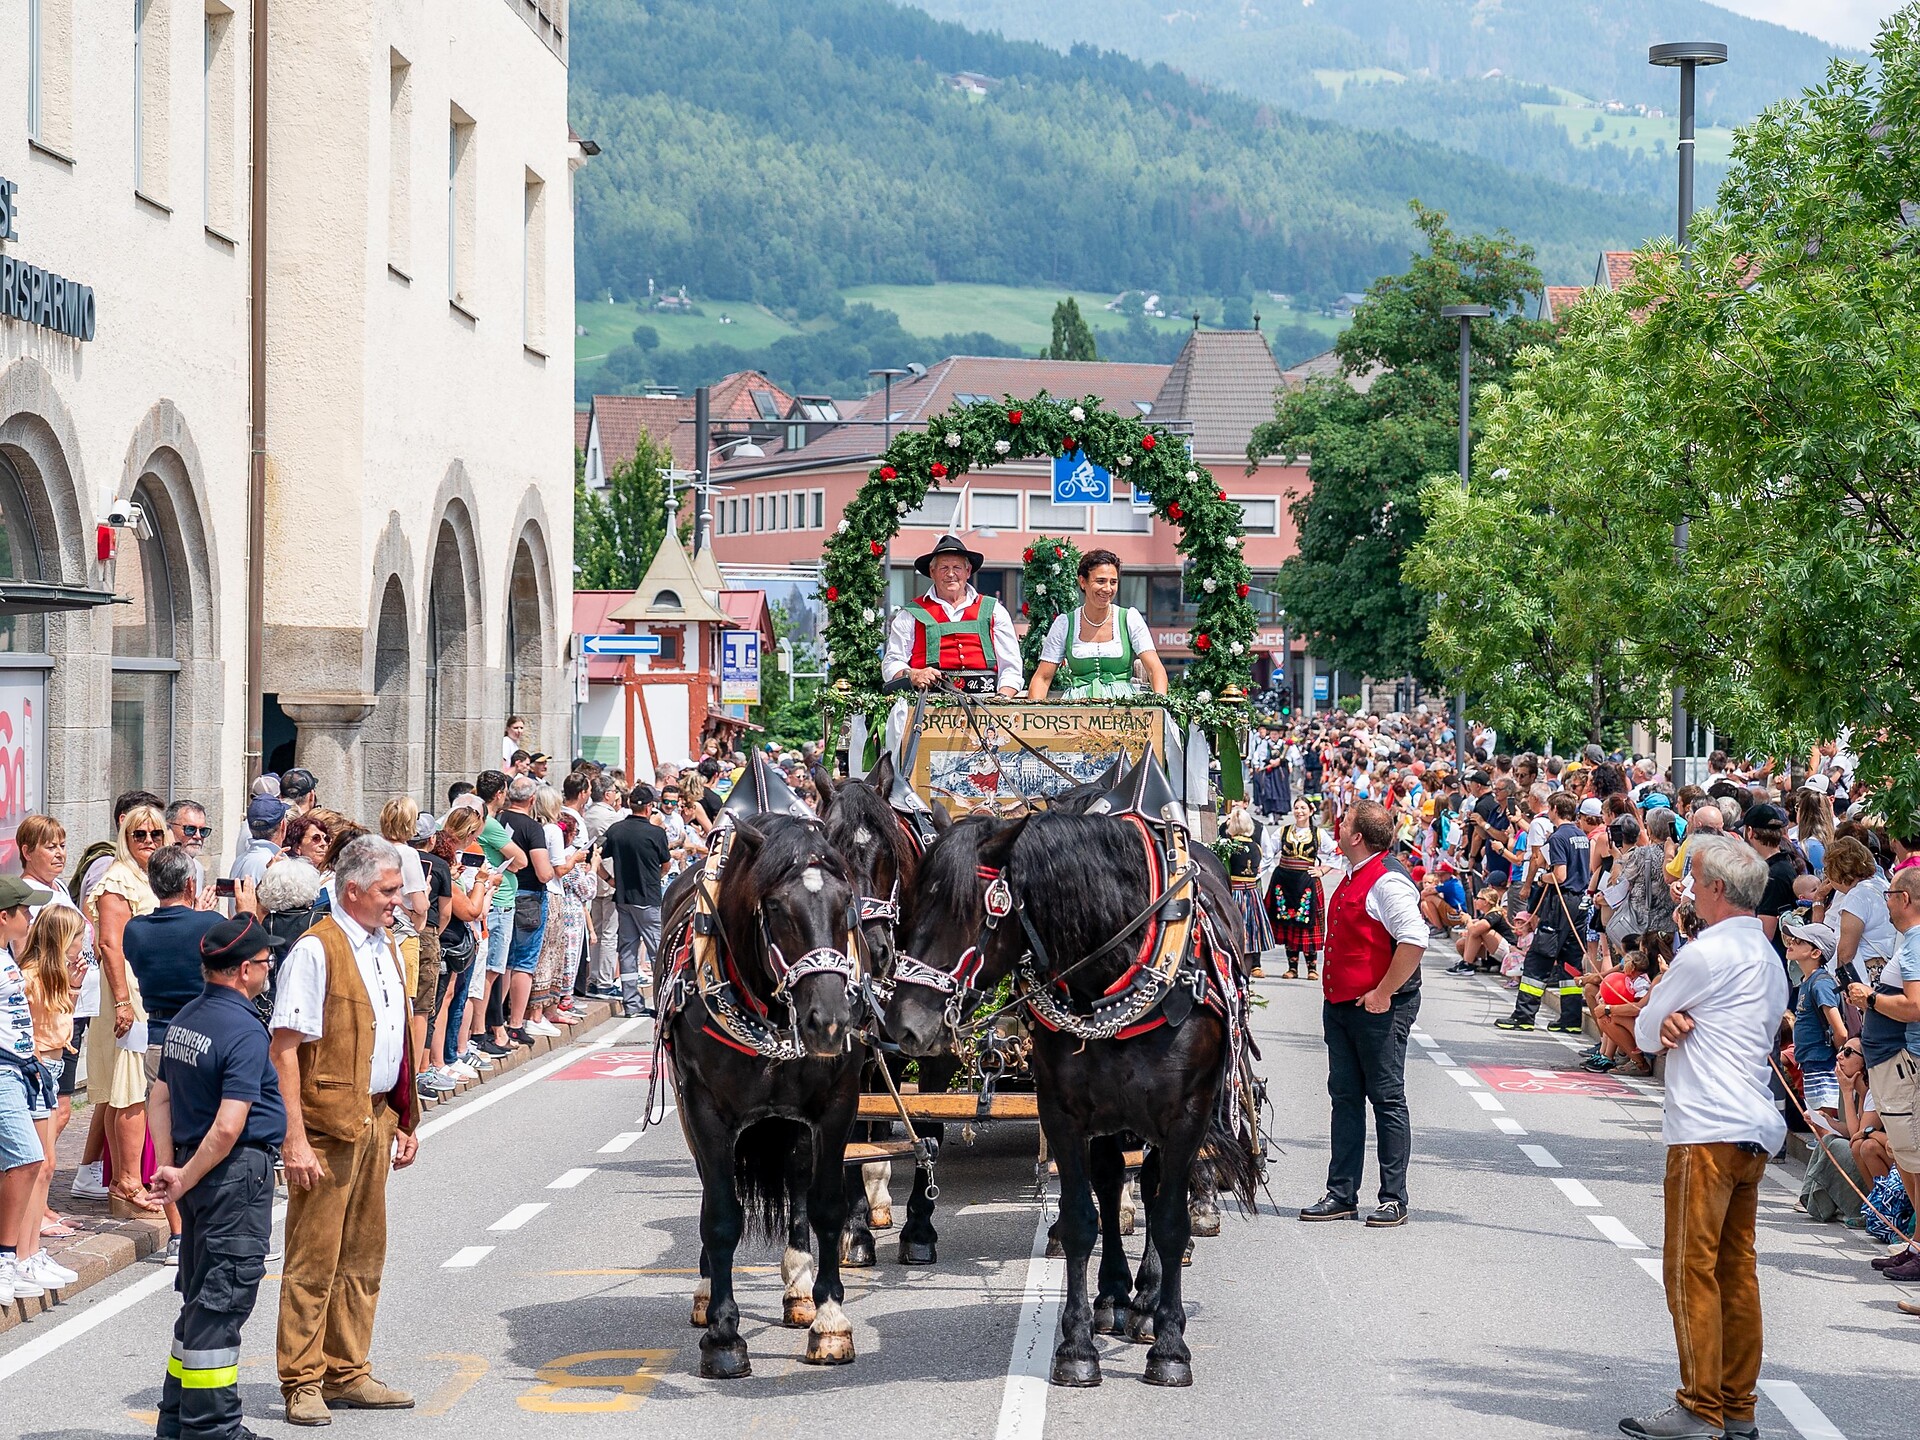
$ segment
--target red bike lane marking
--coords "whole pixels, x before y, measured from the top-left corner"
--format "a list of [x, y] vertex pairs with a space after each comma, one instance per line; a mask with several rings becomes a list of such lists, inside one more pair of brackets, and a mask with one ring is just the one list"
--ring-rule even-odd
[[648, 1079], [653, 1073], [653, 1051], [617, 1050], [592, 1051], [544, 1079], [551, 1081]]
[[1613, 1077], [1589, 1072], [1482, 1065], [1470, 1065], [1469, 1069], [1493, 1090], [1507, 1093], [1569, 1095], [1609, 1099], [1632, 1098], [1636, 1092]]

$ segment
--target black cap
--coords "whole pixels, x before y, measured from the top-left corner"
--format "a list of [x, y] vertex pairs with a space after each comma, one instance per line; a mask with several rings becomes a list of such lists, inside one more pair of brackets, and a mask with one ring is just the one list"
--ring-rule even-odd
[[203, 936], [200, 945], [200, 955], [204, 965], [213, 970], [232, 970], [245, 961], [256, 959], [285, 946], [288, 942], [270, 934], [249, 914], [215, 924]]
[[1467, 784], [1491, 785], [1491, 777], [1485, 770], [1474, 770], [1466, 776]]
[[1770, 803], [1762, 802], [1747, 809], [1742, 818], [1742, 828], [1751, 829], [1757, 826], [1773, 828], [1784, 828], [1788, 823], [1788, 818], [1782, 809]]
[[282, 773], [280, 795], [283, 800], [292, 801], [301, 799], [315, 791], [317, 783], [311, 772], [301, 767]]

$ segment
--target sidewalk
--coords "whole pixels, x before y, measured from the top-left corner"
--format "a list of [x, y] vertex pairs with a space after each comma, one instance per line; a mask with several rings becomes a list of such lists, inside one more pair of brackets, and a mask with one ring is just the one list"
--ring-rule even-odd
[[[91, 1117], [90, 1107], [78, 1104], [58, 1146], [58, 1165], [49, 1198], [50, 1205], [80, 1231], [75, 1237], [43, 1240], [43, 1247], [61, 1264], [79, 1273], [79, 1281], [45, 1296], [0, 1307], [0, 1335], [29, 1322], [121, 1270], [164, 1249], [170, 1236], [164, 1216], [139, 1213], [117, 1201], [74, 1199], [69, 1189], [83, 1149]], [[537, 1036], [531, 1049], [517, 1047], [478, 1082], [462, 1082], [452, 1097], [423, 1101], [423, 1113], [460, 1102], [467, 1093], [505, 1077], [525, 1065], [586, 1038], [622, 1014], [619, 1007], [604, 1001], [581, 1001], [582, 1024], [558, 1037]]]

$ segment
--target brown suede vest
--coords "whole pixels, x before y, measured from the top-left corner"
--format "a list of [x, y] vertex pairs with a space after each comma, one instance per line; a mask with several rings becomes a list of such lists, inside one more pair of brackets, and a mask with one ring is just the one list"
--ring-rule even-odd
[[300, 1101], [306, 1130], [346, 1141], [356, 1140], [371, 1122], [372, 1106], [369, 1084], [375, 1029], [375, 1014], [344, 931], [329, 914], [306, 933], [320, 942], [327, 962], [327, 984], [322, 1023], [323, 1038], [299, 1045]]

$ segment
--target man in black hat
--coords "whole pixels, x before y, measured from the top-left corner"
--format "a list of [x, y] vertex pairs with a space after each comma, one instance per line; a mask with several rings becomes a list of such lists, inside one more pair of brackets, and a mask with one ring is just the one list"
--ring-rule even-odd
[[155, 1429], [159, 1436], [247, 1437], [237, 1388], [241, 1330], [253, 1307], [269, 1249], [276, 1160], [287, 1122], [265, 1026], [253, 1004], [268, 984], [270, 954], [285, 943], [269, 935], [250, 914], [212, 926], [199, 942], [205, 989], [173, 1016], [148, 1104], [153, 1145], [162, 1162], [151, 1188], [181, 1212], [183, 1225], [176, 1287], [182, 1296]]
[[[1784, 811], [1771, 803], [1762, 802], [1750, 806], [1744, 813], [1741, 827], [1750, 846], [1767, 863], [1768, 875], [1766, 887], [1755, 910], [1764, 931], [1785, 965], [1785, 936], [1780, 929], [1780, 918], [1797, 908], [1793, 886], [1799, 872], [1793, 856], [1785, 847], [1788, 820]], [[1793, 971], [1788, 969], [1790, 983], [1796, 979]]]
[[915, 569], [933, 582], [930, 591], [901, 608], [891, 621], [882, 664], [883, 679], [890, 684], [903, 677], [914, 688], [925, 689], [943, 675], [973, 693], [1019, 694], [1024, 682], [1018, 638], [1011, 614], [993, 598], [981, 596], [970, 583], [984, 558], [951, 534], [941, 536], [932, 550], [916, 559]]

